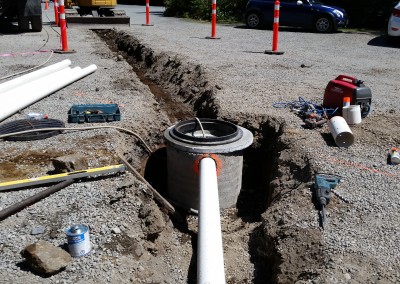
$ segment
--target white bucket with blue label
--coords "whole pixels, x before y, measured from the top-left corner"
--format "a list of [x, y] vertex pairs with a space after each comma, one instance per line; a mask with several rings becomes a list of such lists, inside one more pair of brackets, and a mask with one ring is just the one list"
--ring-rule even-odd
[[74, 257], [78, 257], [83, 256], [87, 254], [91, 251], [91, 246], [89, 234], [89, 230], [88, 226], [82, 225], [74, 225], [69, 228], [66, 231], [67, 238], [68, 248], [70, 255]]

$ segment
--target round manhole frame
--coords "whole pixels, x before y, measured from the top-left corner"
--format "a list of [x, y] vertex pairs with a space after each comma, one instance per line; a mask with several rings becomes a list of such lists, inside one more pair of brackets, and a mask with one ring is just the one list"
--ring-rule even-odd
[[[243, 135], [243, 131], [231, 122], [205, 118], [202, 118], [197, 120], [195, 119], [182, 121], [178, 123], [171, 129], [170, 134], [173, 138], [179, 141], [184, 142], [191, 144], [198, 145], [218, 145], [231, 143], [236, 141], [240, 139]], [[193, 135], [197, 132], [201, 133], [203, 129], [207, 135], [206, 137], [198, 136]], [[192, 135], [187, 134], [192, 132]], [[212, 135], [217, 133], [217, 135]], [[212, 136], [208, 135], [211, 134]]]
[[[181, 131], [187, 129], [187, 125], [194, 125], [199, 123], [195, 119], [178, 122], [178, 123], [166, 129], [164, 133], [168, 146], [169, 145], [177, 149], [188, 152], [197, 153], [228, 153], [238, 151], [248, 147], [253, 143], [253, 136], [250, 131], [242, 127], [236, 125], [230, 122], [216, 119], [201, 118], [199, 119], [201, 123], [205, 122], [207, 126], [206, 131], [214, 131], [214, 129], [210, 129], [209, 125], [218, 125], [217, 129], [222, 126], [227, 130], [231, 129], [232, 131], [228, 134], [217, 137], [198, 137], [187, 135]], [[201, 131], [200, 126], [196, 131]]]

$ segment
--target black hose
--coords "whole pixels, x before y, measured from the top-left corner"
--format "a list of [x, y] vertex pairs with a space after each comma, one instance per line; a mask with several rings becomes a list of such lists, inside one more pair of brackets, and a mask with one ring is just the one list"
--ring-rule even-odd
[[[15, 133], [28, 130], [34, 130], [32, 132], [4, 137], [3, 139], [11, 141], [23, 141], [38, 140], [48, 138], [59, 134], [63, 131], [58, 130], [40, 131], [38, 129], [50, 128], [64, 128], [65, 126], [64, 122], [54, 119], [23, 119], [21, 120], [11, 121], [11, 122], [0, 125], [0, 135]], [[39, 131], [34, 131], [36, 128]]]

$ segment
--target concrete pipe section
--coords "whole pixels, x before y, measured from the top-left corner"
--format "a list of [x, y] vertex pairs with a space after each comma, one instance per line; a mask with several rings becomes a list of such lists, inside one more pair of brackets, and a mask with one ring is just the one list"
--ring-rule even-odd
[[205, 157], [211, 157], [216, 163], [218, 180], [219, 204], [221, 208], [229, 208], [235, 206], [241, 189], [243, 162], [243, 149], [251, 145], [253, 141], [253, 136], [251, 132], [246, 129], [226, 121], [201, 118], [203, 119], [194, 119], [180, 122], [168, 128], [164, 133], [167, 143], [168, 194], [170, 199], [185, 209], [191, 209], [198, 210], [199, 206], [199, 165], [201, 160]]

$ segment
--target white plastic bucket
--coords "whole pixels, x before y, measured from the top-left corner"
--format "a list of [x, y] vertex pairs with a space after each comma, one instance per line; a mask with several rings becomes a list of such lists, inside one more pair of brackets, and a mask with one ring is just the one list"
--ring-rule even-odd
[[362, 119], [361, 116], [361, 112], [360, 105], [352, 105], [344, 107], [343, 106], [342, 112], [343, 118], [346, 120], [347, 124], [352, 125], [361, 123]]
[[347, 147], [351, 146], [354, 142], [354, 138], [353, 134], [346, 121], [343, 117], [339, 116], [336, 116], [331, 118], [328, 122], [328, 126], [337, 146], [342, 147]]

